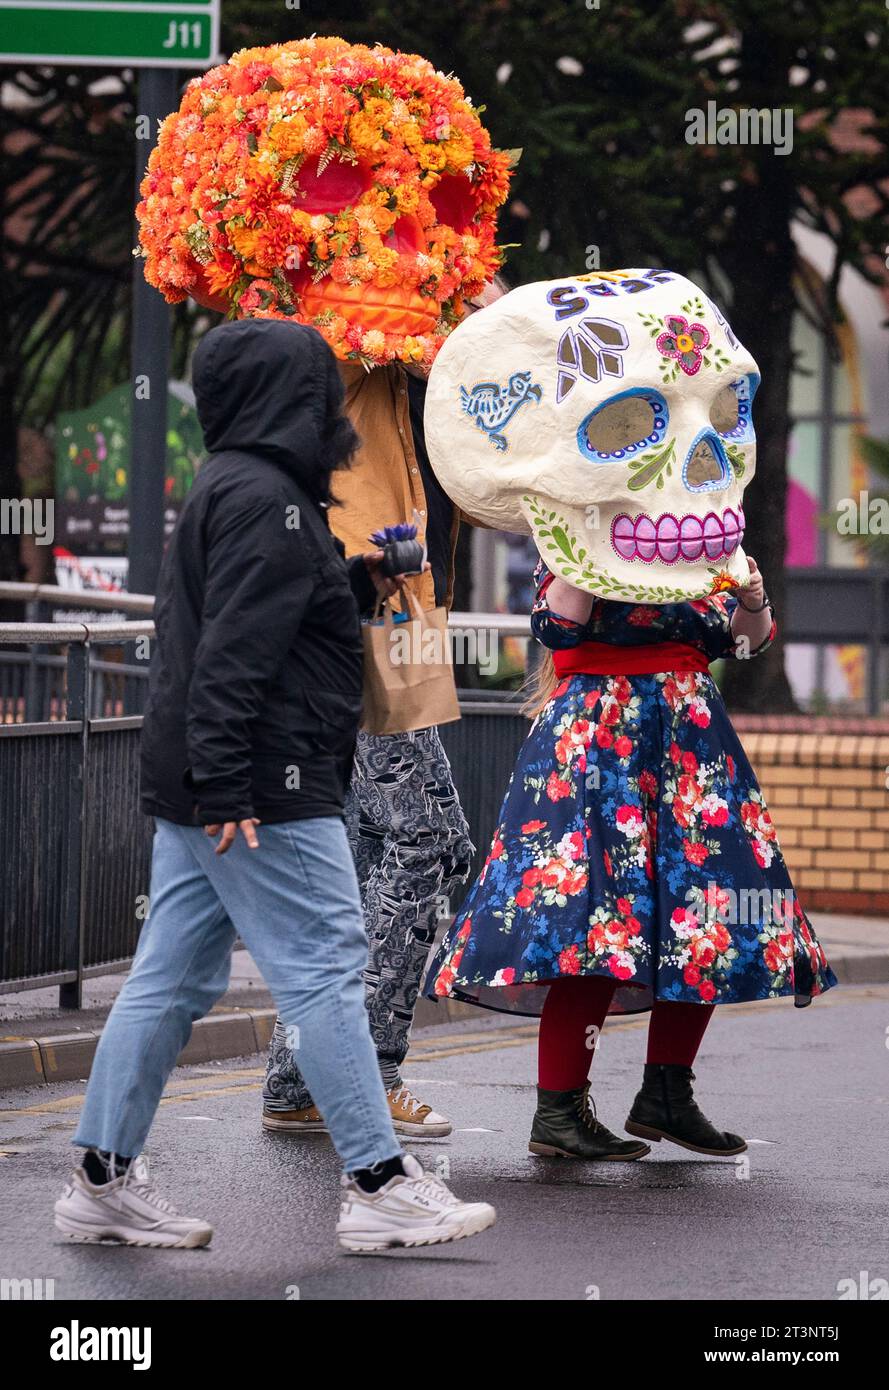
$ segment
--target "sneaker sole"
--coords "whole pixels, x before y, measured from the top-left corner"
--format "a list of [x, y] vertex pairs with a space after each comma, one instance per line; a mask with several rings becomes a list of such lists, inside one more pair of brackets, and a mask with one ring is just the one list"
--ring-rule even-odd
[[651, 1152], [649, 1144], [642, 1144], [633, 1152], [622, 1154], [603, 1154], [597, 1157], [586, 1158], [580, 1155], [552, 1146], [529, 1140], [528, 1151], [534, 1155], [561, 1158], [584, 1162], [598, 1162], [637, 1161]]
[[626, 1132], [656, 1143], [665, 1140], [685, 1149], [703, 1155], [719, 1157], [734, 1156], [747, 1151], [748, 1145], [744, 1140], [738, 1147], [716, 1149], [697, 1146], [676, 1137], [666, 1132], [628, 1120], [625, 1124], [624, 1128]]
[[426, 1137], [435, 1138], [446, 1137], [452, 1133], [453, 1128], [450, 1122], [445, 1122], [434, 1124], [413, 1123], [393, 1118], [393, 1127], [396, 1133], [416, 1138], [422, 1138]]
[[441, 1226], [430, 1229], [424, 1228], [405, 1229], [383, 1236], [380, 1232], [364, 1233], [359, 1231], [337, 1232], [338, 1244], [346, 1253], [357, 1254], [374, 1253], [396, 1248], [413, 1248], [451, 1242], [476, 1235], [491, 1227], [496, 1222], [496, 1213], [492, 1208], [464, 1219], [458, 1228]]
[[126, 1228], [88, 1226], [71, 1218], [56, 1214], [54, 1221], [56, 1229], [71, 1241], [79, 1243], [95, 1243], [112, 1242], [136, 1247], [194, 1249], [208, 1246], [214, 1230], [208, 1226], [196, 1229], [184, 1236], [173, 1238], [147, 1232], [139, 1232]]
[[300, 1122], [277, 1119], [273, 1114], [269, 1115], [264, 1114], [261, 1121], [263, 1129], [269, 1132], [290, 1134], [292, 1135], [306, 1133], [329, 1133], [323, 1121], [315, 1121]]

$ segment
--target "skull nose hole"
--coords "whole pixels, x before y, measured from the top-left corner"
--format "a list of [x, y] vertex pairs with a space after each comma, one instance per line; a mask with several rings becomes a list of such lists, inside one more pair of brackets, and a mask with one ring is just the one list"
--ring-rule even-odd
[[728, 472], [721, 448], [715, 441], [705, 437], [697, 442], [689, 455], [683, 474], [687, 486], [692, 490], [710, 490], [718, 487], [728, 479]]

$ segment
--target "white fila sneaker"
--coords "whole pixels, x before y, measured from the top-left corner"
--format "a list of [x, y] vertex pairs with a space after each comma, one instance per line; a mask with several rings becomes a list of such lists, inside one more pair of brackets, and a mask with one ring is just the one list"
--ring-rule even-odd
[[412, 1155], [403, 1155], [405, 1175], [394, 1177], [376, 1193], [368, 1194], [359, 1187], [356, 1181], [345, 1176], [341, 1180], [344, 1192], [337, 1228], [338, 1243], [350, 1253], [364, 1253], [398, 1247], [416, 1247], [452, 1241], [482, 1232], [496, 1221], [496, 1210], [487, 1203], [467, 1203], [459, 1201], [440, 1180], [424, 1172], [419, 1162]]
[[82, 1168], [75, 1169], [67, 1186], [54, 1208], [56, 1228], [70, 1239], [82, 1242], [116, 1241], [135, 1246], [189, 1248], [205, 1247], [211, 1240], [213, 1229], [209, 1224], [194, 1218], [181, 1216], [173, 1205], [158, 1193], [149, 1180], [147, 1159], [140, 1157], [133, 1161], [126, 1173], [101, 1186], [91, 1185]]

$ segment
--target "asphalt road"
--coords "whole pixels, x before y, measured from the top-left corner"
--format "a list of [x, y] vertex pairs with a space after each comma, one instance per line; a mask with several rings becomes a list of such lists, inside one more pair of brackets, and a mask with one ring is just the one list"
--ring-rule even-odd
[[[209, 1219], [217, 1229], [209, 1250], [176, 1252], [65, 1244], [54, 1232], [50, 1211], [70, 1163], [69, 1141], [83, 1086], [75, 1084], [6, 1093], [0, 1104], [0, 1277], [55, 1279], [55, 1298], [546, 1300], [702, 1299], [836, 1300], [839, 1280], [889, 1277], [886, 1213], [889, 1178], [886, 1160], [889, 985], [839, 988], [803, 1012], [783, 1002], [718, 1009], [697, 1066], [699, 1099], [712, 1119], [750, 1138], [749, 1160], [705, 1160], [663, 1143], [645, 1161], [624, 1165], [585, 1165], [531, 1157], [526, 1146], [534, 1104], [534, 1025], [479, 1013], [477, 1022], [424, 1031], [418, 1037], [405, 1073], [412, 1087], [455, 1121], [452, 1138], [412, 1145], [414, 1152], [466, 1197], [494, 1202], [500, 1217], [494, 1230], [456, 1245], [362, 1257], [340, 1255], [333, 1239], [338, 1175], [333, 1149], [323, 1136], [296, 1140], [263, 1134], [259, 1126], [261, 1057], [180, 1069], [174, 1076], [152, 1133], [150, 1152], [155, 1178], [181, 1210]], [[595, 1066], [598, 1113], [619, 1131], [640, 1078], [645, 1018], [609, 1024]]]

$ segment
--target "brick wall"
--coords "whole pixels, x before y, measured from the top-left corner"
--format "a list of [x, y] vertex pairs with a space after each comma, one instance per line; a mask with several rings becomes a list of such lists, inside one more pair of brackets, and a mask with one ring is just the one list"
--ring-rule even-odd
[[759, 719], [741, 716], [733, 721], [761, 784], [798, 897], [805, 910], [889, 915], [889, 792], [886, 785], [889, 762], [889, 724], [885, 721]]

